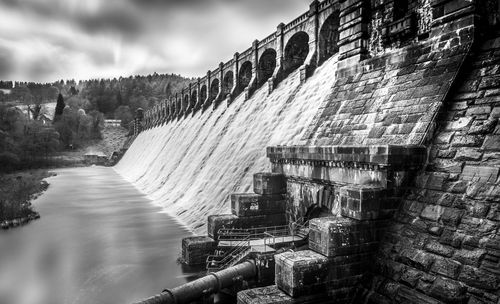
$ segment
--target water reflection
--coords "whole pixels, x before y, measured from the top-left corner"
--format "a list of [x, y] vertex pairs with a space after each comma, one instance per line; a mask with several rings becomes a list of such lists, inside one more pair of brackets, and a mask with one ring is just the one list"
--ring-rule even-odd
[[195, 270], [182, 268], [176, 261], [180, 253], [181, 238], [190, 233], [166, 214], [160, 213], [160, 208], [154, 207], [145, 196], [132, 187], [110, 168], [95, 167], [91, 168], [63, 169], [55, 171], [58, 175], [49, 179], [51, 186], [33, 205], [41, 215], [41, 219], [23, 227], [5, 232], [0, 232], [0, 304], [45, 304], [128, 303], [157, 293], [165, 288], [179, 285], [196, 275]]

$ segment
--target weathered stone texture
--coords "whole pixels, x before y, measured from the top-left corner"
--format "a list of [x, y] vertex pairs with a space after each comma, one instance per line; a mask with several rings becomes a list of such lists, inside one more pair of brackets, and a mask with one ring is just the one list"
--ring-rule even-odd
[[[320, 109], [310, 126], [305, 138], [309, 144], [320, 145], [350, 145], [399, 144], [420, 144], [424, 138], [470, 48], [473, 27], [471, 18], [463, 18], [439, 27], [434, 27], [428, 39], [405, 48], [389, 51], [362, 62], [357, 74], [344, 74], [340, 72], [330, 94], [329, 99], [324, 108]], [[454, 145], [474, 147], [480, 145], [479, 140], [472, 135], [466, 134], [455, 139]], [[479, 115], [487, 115], [492, 111], [486, 104], [480, 107], [467, 109]], [[471, 122], [466, 120], [449, 125], [452, 130], [466, 127]], [[466, 86], [474, 89], [481, 86], [482, 80], [470, 79]], [[488, 79], [482, 86], [490, 88], [494, 85], [494, 79]]]
[[[437, 127], [430, 149], [430, 158], [426, 170], [417, 177], [415, 186], [406, 197], [381, 247], [371, 288], [374, 295], [369, 297], [376, 303], [398, 303], [402, 302], [419, 303], [498, 303], [500, 299], [500, 237], [499, 233], [500, 167], [498, 151], [500, 151], [498, 107], [500, 103], [498, 88], [500, 76], [500, 38], [488, 42], [468, 58], [461, 72], [457, 88], [446, 102], [437, 119]], [[379, 301], [380, 296], [387, 302]], [[385, 283], [376, 285], [380, 281]]]

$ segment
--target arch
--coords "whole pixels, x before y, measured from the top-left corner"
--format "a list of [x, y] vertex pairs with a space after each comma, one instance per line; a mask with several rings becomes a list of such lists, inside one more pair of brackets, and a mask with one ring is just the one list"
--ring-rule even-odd
[[276, 63], [277, 53], [274, 49], [270, 48], [264, 51], [259, 60], [258, 67], [259, 81], [259, 85], [262, 84], [268, 80], [273, 74], [276, 67]]
[[194, 107], [196, 104], [197, 103], [197, 99], [198, 95], [197, 90], [193, 90], [191, 93], [190, 103], [190, 107]]
[[284, 70], [285, 76], [302, 65], [305, 61], [309, 52], [309, 37], [307, 33], [301, 31], [294, 34], [288, 41], [285, 48], [284, 57]]
[[228, 71], [225, 75], [223, 81], [222, 90], [224, 97], [228, 94], [230, 94], [233, 86], [234, 80], [234, 74], [232, 71]]
[[206, 102], [204, 101], [206, 100], [208, 95], [207, 90], [207, 85], [203, 85], [200, 90], [200, 103]]
[[321, 206], [317, 204], [315, 204], [308, 207], [306, 212], [304, 216], [304, 222], [307, 222], [312, 219], [317, 218], [332, 216], [333, 216], [332, 212], [325, 206]]
[[250, 83], [252, 76], [252, 63], [249, 61], [245, 61], [241, 66], [238, 77], [240, 88], [243, 89], [247, 87]]
[[339, 48], [338, 47], [339, 33], [338, 29], [340, 25], [340, 21], [339, 12], [335, 11], [326, 19], [321, 28], [319, 34], [319, 64], [322, 63], [333, 55], [338, 52]]
[[409, 6], [409, 1], [407, 0], [397, 0], [399, 1], [394, 1], [393, 10], [393, 19], [394, 21], [398, 20], [402, 18], [407, 14]]
[[219, 93], [219, 79], [215, 78], [214, 80], [213, 78], [210, 88], [210, 100], [214, 100], [217, 96]]

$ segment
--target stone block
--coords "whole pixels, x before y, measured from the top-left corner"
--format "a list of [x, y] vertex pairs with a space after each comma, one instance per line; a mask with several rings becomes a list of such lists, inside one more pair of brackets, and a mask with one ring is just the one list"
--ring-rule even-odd
[[205, 264], [208, 255], [213, 254], [216, 247], [216, 242], [212, 238], [205, 236], [197, 236], [195, 237], [188, 237], [182, 239], [182, 258], [186, 264], [193, 266]]
[[272, 286], [250, 289], [238, 292], [237, 297], [237, 304], [328, 304], [332, 303], [332, 298], [329, 294], [325, 293], [319, 293], [310, 295], [306, 295], [298, 298], [293, 298], [281, 290], [275, 285], [272, 285]]
[[430, 252], [443, 256], [447, 257], [451, 257], [453, 254], [454, 250], [452, 247], [444, 245], [436, 241], [432, 240], [425, 244], [424, 249]]
[[266, 195], [281, 194], [285, 194], [287, 189], [285, 176], [283, 174], [275, 173], [256, 173], [253, 180], [254, 186], [254, 192], [258, 194]]
[[309, 248], [328, 257], [351, 255], [359, 253], [370, 252], [376, 249], [384, 233], [387, 226], [387, 222], [383, 221], [361, 222], [353, 219], [338, 217], [325, 217], [321, 218], [312, 219], [309, 224], [310, 229], [309, 236]]
[[482, 166], [474, 166], [468, 165], [464, 167], [462, 174], [462, 179], [468, 181], [480, 182], [484, 182], [495, 183], [499, 174], [500, 170], [499, 168]]
[[434, 282], [430, 290], [430, 294], [434, 297], [443, 300], [447, 303], [463, 303], [465, 299], [466, 287], [458, 282], [447, 278], [438, 277]]
[[341, 215], [347, 217], [359, 220], [365, 220], [383, 218], [393, 214], [389, 212], [384, 212], [381, 210], [392, 210], [396, 208], [392, 203], [388, 204], [385, 200], [384, 189], [378, 187], [356, 186], [345, 186], [340, 189]]
[[485, 151], [500, 151], [500, 135], [488, 135], [490, 136], [486, 136], [486, 138], [483, 143], [482, 148]]
[[437, 300], [422, 293], [414, 289], [409, 288], [404, 286], [399, 286], [395, 291], [396, 295], [395, 296], [395, 303], [426, 304], [442, 304], [442, 302]]
[[306, 250], [295, 252], [286, 252], [275, 256], [276, 266], [275, 271], [275, 281], [277, 286], [289, 296], [294, 297], [322, 292], [326, 291], [326, 279], [328, 275], [328, 259], [322, 255], [310, 250]]
[[286, 224], [286, 218], [284, 213], [279, 213], [275, 214], [251, 216], [239, 217], [235, 215], [231, 214], [217, 215], [213, 215], [208, 217], [208, 223], [207, 228], [208, 232], [208, 236], [213, 238], [214, 240], [218, 240], [218, 231], [222, 228], [234, 228], [238, 229], [243, 228], [250, 228], [270, 226], [277, 226]]
[[464, 265], [458, 279], [463, 282], [470, 286], [476, 287], [481, 289], [492, 290], [498, 290], [499, 278], [496, 276], [489, 273], [485, 271], [468, 265]]
[[438, 274], [454, 279], [456, 279], [458, 276], [460, 270], [461, 264], [458, 262], [448, 258], [436, 258], [436, 259], [431, 268], [431, 271]]
[[435, 259], [435, 256], [426, 252], [422, 250], [407, 249], [403, 249], [400, 253], [399, 257], [397, 257], [397, 260], [403, 263], [424, 271], [428, 271]]
[[477, 248], [473, 250], [470, 250], [463, 249], [456, 251], [453, 257], [454, 259], [463, 264], [471, 265], [474, 266], [479, 267], [480, 260], [485, 256], [486, 252], [484, 249], [481, 249]]
[[250, 193], [245, 193], [241, 194], [231, 194], [231, 207], [233, 215], [242, 216], [250, 216], [270, 214], [280, 213], [284, 213], [286, 208], [286, 203], [284, 195], [262, 195]]

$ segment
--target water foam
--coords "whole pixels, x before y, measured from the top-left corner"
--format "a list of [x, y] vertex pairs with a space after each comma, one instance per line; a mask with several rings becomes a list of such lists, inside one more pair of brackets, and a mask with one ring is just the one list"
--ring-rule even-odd
[[266, 147], [274, 145], [290, 145], [302, 143], [301, 139], [317, 111], [324, 103], [334, 84], [337, 58], [332, 57], [316, 70], [315, 74], [304, 83], [300, 84], [299, 72], [295, 71], [270, 94], [266, 86], [261, 87], [250, 99], [246, 100], [240, 94], [228, 108], [225, 101], [217, 108], [182, 119], [142, 132], [136, 139], [122, 159], [115, 167], [116, 171], [148, 195], [157, 204], [163, 207], [165, 211], [177, 218], [196, 234], [205, 234], [207, 215], [230, 213], [230, 194], [236, 192], [252, 192], [252, 175], [257, 172], [270, 171], [270, 164], [266, 156]]

